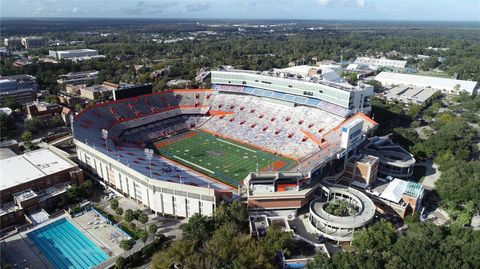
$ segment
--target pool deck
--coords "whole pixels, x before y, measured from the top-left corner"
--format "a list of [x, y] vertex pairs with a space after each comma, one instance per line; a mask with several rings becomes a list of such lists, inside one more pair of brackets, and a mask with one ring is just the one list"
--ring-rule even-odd
[[0, 245], [0, 250], [1, 254], [9, 264], [18, 266], [12, 268], [55, 269], [42, 253], [28, 237], [27, 234], [31, 232], [61, 219], [65, 218], [79, 230], [91, 241], [109, 256], [109, 259], [121, 254], [124, 252], [119, 246], [119, 242], [124, 239], [121, 233], [115, 229], [112, 225], [102, 223], [91, 210], [83, 215], [73, 218], [66, 214], [50, 219], [27, 230], [13, 235], [3, 240]]
[[55, 269], [41, 253], [39, 249], [35, 246], [33, 242], [25, 236], [25, 233], [18, 233], [14, 235], [5, 239], [1, 244], [1, 250], [2, 254], [8, 263], [12, 265], [14, 269], [15, 268], [24, 268], [47, 269]]
[[91, 211], [90, 211], [82, 215], [74, 218], [73, 219], [69, 218], [70, 222], [85, 235], [96, 245], [102, 249], [107, 255], [112, 256], [116, 256], [124, 252], [119, 245], [120, 241], [125, 239], [121, 233], [115, 229], [112, 225], [104, 223]]

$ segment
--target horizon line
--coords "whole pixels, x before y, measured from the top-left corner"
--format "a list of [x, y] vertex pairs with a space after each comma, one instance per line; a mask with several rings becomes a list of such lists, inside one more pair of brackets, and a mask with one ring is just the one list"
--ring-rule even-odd
[[456, 23], [454, 22], [463, 23], [479, 23], [480, 21], [470, 20], [442, 20], [402, 19], [298, 19], [290, 18], [286, 19], [278, 18], [175, 18], [171, 17], [167, 18], [145, 17], [2, 17], [0, 20], [26, 20], [35, 19], [52, 20], [56, 19], [71, 20], [84, 20], [93, 19], [106, 20], [110, 19], [137, 20], [176, 20], [199, 21], [222, 21], [226, 20], [249, 21], [300, 21], [304, 22], [327, 21], [354, 22], [352, 21], [371, 22], [439, 22]]

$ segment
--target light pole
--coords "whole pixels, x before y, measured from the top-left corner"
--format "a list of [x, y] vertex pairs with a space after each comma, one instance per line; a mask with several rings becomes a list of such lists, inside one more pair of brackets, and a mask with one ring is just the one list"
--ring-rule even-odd
[[70, 122], [70, 126], [72, 134], [72, 137], [74, 137], [74, 126], [73, 128], [74, 122], [74, 118], [73, 114], [70, 114], [69, 116]]
[[153, 157], [153, 150], [149, 148], [145, 148], [144, 152], [145, 154], [146, 159], [149, 160], [150, 177], [151, 178], [153, 178], [152, 168], [151, 161]]
[[105, 145], [107, 153], [107, 157], [108, 155], [108, 140], [107, 142], [108, 138], [108, 130], [104, 129], [102, 129], [102, 137], [105, 141]]

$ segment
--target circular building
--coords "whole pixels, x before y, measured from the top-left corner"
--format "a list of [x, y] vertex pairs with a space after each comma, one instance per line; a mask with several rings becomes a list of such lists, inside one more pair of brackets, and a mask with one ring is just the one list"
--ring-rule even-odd
[[354, 230], [363, 227], [368, 224], [373, 220], [375, 212], [375, 205], [369, 197], [361, 192], [352, 188], [335, 186], [335, 187], [322, 188], [324, 191], [321, 198], [317, 198], [310, 203], [309, 213], [309, 222], [312, 228], [319, 234], [329, 239], [339, 241], [352, 241]]

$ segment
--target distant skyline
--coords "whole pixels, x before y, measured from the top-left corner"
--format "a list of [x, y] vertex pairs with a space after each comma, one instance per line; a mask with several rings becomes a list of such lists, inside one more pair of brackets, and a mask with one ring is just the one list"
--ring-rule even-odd
[[440, 21], [475, 21], [480, 22], [480, 0], [129, 0], [111, 1], [88, 0], [0, 0], [1, 17], [40, 18], [157, 18], [197, 19], [284, 19], [327, 20], [397, 20]]

